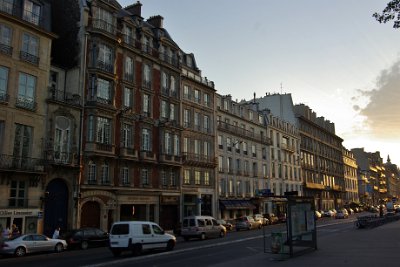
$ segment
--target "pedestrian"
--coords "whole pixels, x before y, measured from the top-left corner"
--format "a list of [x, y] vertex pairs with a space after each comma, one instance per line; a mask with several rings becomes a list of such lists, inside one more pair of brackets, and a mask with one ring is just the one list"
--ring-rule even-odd
[[54, 239], [58, 239], [60, 235], [60, 227], [57, 227], [54, 232], [52, 238]]
[[20, 235], [20, 233], [19, 228], [15, 225], [17, 224], [13, 224], [12, 226], [11, 235], [12, 237], [16, 237]]

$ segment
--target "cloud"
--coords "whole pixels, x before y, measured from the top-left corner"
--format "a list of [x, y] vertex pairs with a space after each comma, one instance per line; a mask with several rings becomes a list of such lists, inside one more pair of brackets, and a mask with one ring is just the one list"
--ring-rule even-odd
[[[391, 139], [399, 136], [400, 130], [400, 59], [398, 59], [391, 67], [382, 71], [377, 78], [376, 81], [375, 89], [368, 91], [358, 90], [359, 97], [369, 99], [367, 103], [363, 108], [358, 105], [354, 105], [353, 108], [360, 115], [365, 117], [365, 122], [373, 135], [378, 138], [386, 138]], [[357, 97], [351, 100], [359, 99]]]

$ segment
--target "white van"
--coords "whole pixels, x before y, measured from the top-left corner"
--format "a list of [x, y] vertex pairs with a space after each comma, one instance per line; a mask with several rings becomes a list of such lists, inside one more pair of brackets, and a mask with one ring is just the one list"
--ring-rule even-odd
[[172, 251], [176, 243], [176, 237], [167, 233], [156, 223], [148, 221], [119, 221], [121, 222], [116, 222], [112, 225], [109, 236], [109, 247], [114, 256], [119, 256], [122, 251], [131, 251], [135, 255], [140, 255], [143, 250], [163, 249]]
[[224, 237], [226, 234], [226, 228], [222, 225], [218, 223], [216, 219], [210, 216], [189, 216], [183, 218], [182, 226], [181, 231], [181, 235], [186, 242], [190, 238], [199, 238], [203, 240], [210, 237]]

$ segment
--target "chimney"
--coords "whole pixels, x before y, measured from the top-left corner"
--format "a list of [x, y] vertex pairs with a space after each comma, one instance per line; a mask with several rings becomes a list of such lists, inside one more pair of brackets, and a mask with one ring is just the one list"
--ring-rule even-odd
[[163, 28], [163, 17], [159, 15], [155, 15], [157, 16], [153, 16], [148, 19], [147, 22], [153, 26], [157, 28]]
[[135, 15], [141, 17], [141, 11], [142, 3], [141, 5], [140, 1], [135, 2], [137, 3], [128, 6], [124, 8], [125, 10], [129, 12], [133, 15]]

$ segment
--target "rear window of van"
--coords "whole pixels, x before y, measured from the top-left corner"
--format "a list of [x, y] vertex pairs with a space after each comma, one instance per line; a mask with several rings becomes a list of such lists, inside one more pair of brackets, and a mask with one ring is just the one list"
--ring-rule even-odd
[[191, 227], [196, 226], [195, 221], [195, 219], [184, 219], [183, 222], [182, 226], [185, 227]]
[[112, 227], [111, 232], [111, 234], [114, 235], [124, 235], [129, 234], [129, 224], [116, 224]]

